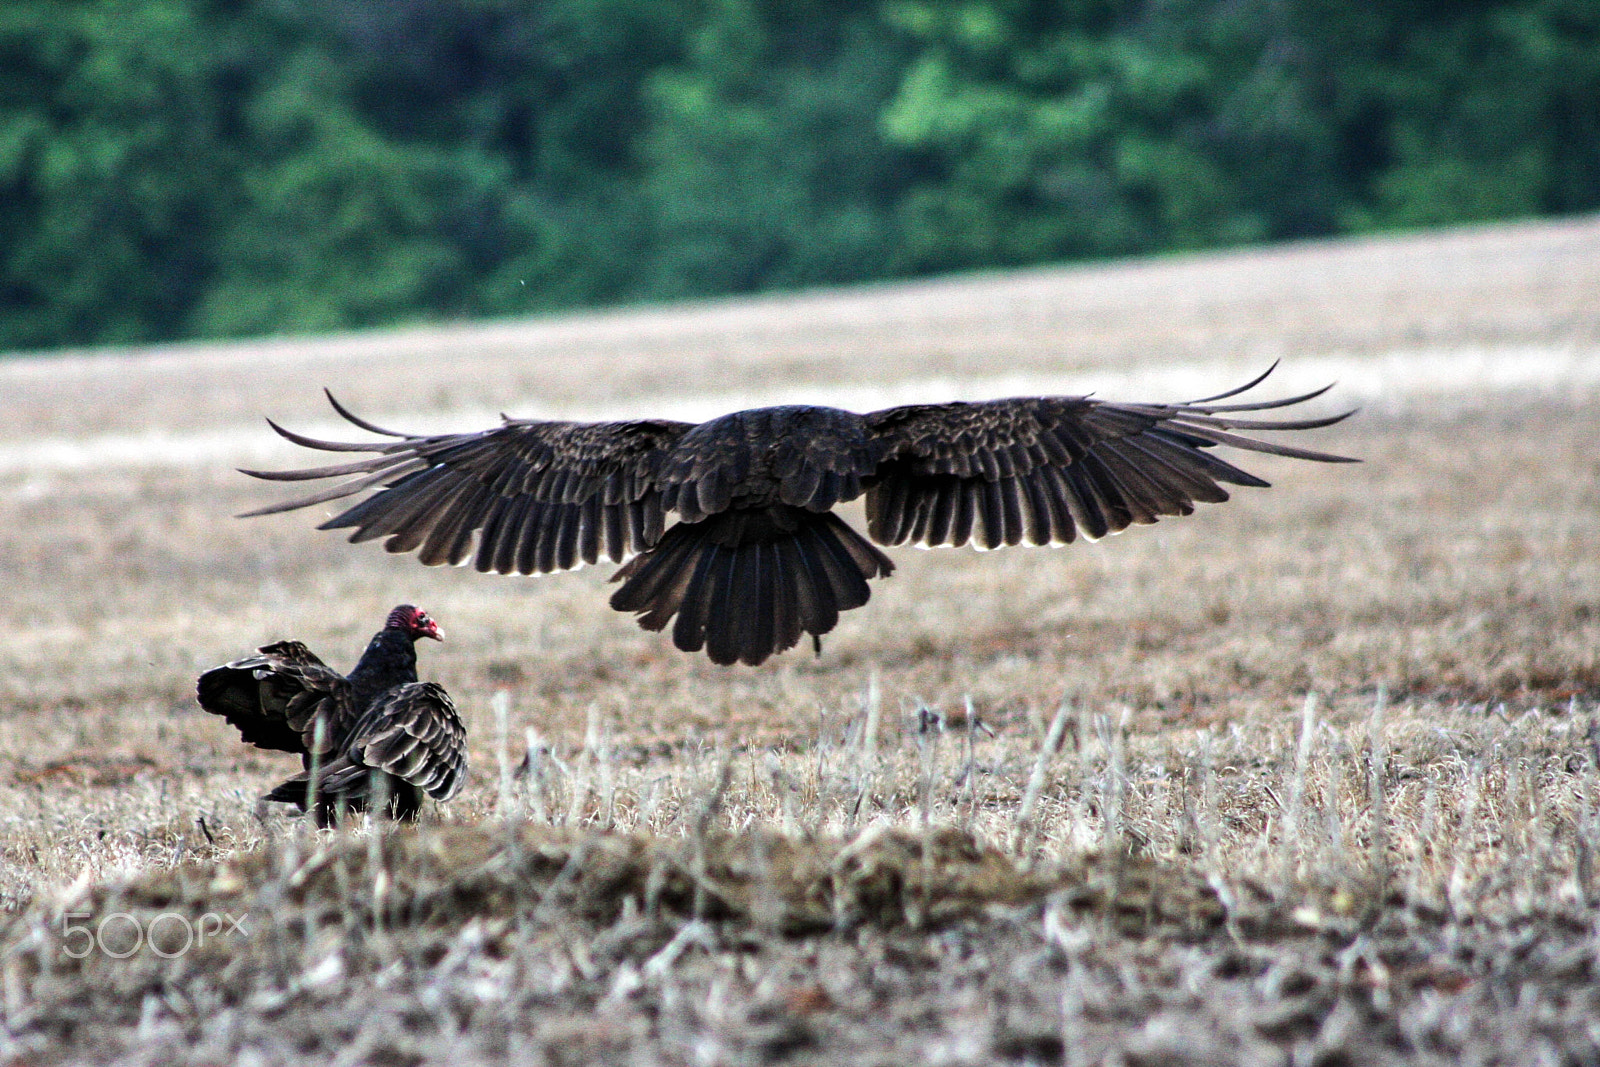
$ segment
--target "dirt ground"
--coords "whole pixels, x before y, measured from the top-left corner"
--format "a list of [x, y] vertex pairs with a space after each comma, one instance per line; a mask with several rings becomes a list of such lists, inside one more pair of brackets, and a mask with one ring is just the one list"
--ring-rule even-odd
[[[553, 319], [344, 337], [13, 360], [0, 365], [0, 562], [9, 608], [0, 664], [0, 1063], [991, 1063], [1138, 1064], [1591, 1063], [1600, 1060], [1600, 732], [1600, 220], [1579, 220]], [[1305, 442], [1364, 460], [1344, 468], [1243, 456], [1273, 487], [1092, 545], [993, 552], [891, 550], [898, 569], [823, 642], [753, 668], [717, 668], [606, 608], [608, 567], [534, 580], [435, 569], [315, 530], [315, 514], [231, 519], [283, 494], [231, 468], [304, 459], [265, 430], [263, 414], [314, 433], [332, 429], [321, 386], [378, 422], [419, 430], [484, 426], [500, 411], [574, 417], [702, 413], [792, 399], [860, 406], [1041, 389], [1145, 400], [1181, 399], [1238, 384], [1276, 358], [1282, 392], [1341, 379], [1317, 410], [1363, 409]], [[422, 650], [422, 674], [451, 690], [469, 727], [474, 771], [462, 795], [414, 827], [312, 832], [255, 799], [291, 769], [193, 706], [194, 676], [267, 640], [294, 636], [346, 667], [391, 605], [422, 604], [449, 637]]]

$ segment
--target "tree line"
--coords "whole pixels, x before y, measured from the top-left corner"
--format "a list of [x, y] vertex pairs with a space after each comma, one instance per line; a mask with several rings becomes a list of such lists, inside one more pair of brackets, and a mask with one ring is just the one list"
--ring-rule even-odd
[[939, 272], [1590, 210], [1600, 206], [1600, 6], [1589, 0], [1059, 0], [250, 0], [9, 0], [0, 7], [0, 349], [332, 330], [903, 277]]

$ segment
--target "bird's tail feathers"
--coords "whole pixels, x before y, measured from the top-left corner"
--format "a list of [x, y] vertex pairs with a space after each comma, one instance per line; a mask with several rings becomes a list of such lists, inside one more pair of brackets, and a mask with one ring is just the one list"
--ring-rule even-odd
[[[302, 814], [309, 809], [309, 771], [303, 771], [281, 783], [264, 796], [264, 800], [294, 805]], [[324, 778], [319, 784], [314, 822], [320, 828], [328, 828], [337, 824], [340, 807], [350, 806], [341, 803], [342, 797], [326, 790]]]
[[281, 783], [265, 795], [264, 800], [296, 805], [303, 812], [307, 807], [309, 773], [302, 772]]
[[[373, 804], [372, 776], [382, 773], [343, 758], [329, 764], [319, 780], [315, 817], [318, 828], [327, 828], [337, 824], [341, 811], [365, 812]], [[381, 793], [378, 798], [379, 805], [389, 817], [403, 820], [416, 818], [420, 808], [421, 792], [408, 783], [383, 774], [387, 804]], [[302, 812], [308, 811], [310, 771], [303, 771], [284, 781], [265, 795], [264, 800], [294, 805]]]
[[817, 636], [832, 631], [841, 611], [865, 605], [870, 596], [867, 579], [890, 575], [894, 567], [888, 557], [832, 513], [782, 506], [757, 510], [726, 512], [692, 523], [679, 523], [666, 532], [652, 550], [627, 563], [613, 579], [625, 582], [610, 600], [615, 610], [638, 613], [642, 628], [661, 631], [675, 614], [674, 645], [687, 652], [705, 648], [713, 662], [759, 664], [772, 654], [795, 646], [804, 632]]

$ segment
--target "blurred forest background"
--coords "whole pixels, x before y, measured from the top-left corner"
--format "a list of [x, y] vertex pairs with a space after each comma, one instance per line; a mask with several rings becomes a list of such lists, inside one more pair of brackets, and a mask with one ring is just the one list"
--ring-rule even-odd
[[317, 0], [5, 0], [0, 6], [0, 350], [316, 331], [893, 278], [960, 270], [1591, 210], [1600, 207], [1600, 4], [1592, 0], [1154, 0], [1135, 2], [1008, 0]]

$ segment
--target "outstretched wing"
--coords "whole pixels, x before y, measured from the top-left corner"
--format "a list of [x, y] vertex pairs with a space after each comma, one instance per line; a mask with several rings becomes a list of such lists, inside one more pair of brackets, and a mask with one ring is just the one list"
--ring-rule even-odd
[[324, 720], [322, 750], [324, 754], [339, 750], [356, 717], [349, 680], [327, 666], [300, 641], [284, 641], [260, 647], [257, 654], [210, 669], [201, 675], [197, 684], [197, 701], [206, 711], [223, 716], [240, 731], [243, 740], [258, 747], [296, 753], [309, 758], [315, 740], [317, 720]]
[[896, 407], [865, 416], [870, 429], [887, 447], [887, 455], [866, 495], [869, 536], [881, 544], [962, 545], [972, 541], [982, 548], [1070, 543], [1080, 534], [1093, 539], [1166, 516], [1190, 514], [1196, 501], [1219, 502], [1229, 499], [1221, 483], [1261, 487], [1269, 484], [1211, 453], [1214, 444], [1320, 462], [1354, 462], [1345, 457], [1256, 439], [1232, 431], [1303, 430], [1335, 424], [1354, 412], [1300, 420], [1252, 419], [1239, 415], [1293, 406], [1321, 395], [1326, 389], [1278, 400], [1216, 405], [1261, 383], [1265, 374], [1244, 386], [1204, 400], [1175, 404], [1112, 403], [1085, 397], [1050, 397]]
[[354, 425], [396, 440], [361, 443], [328, 442], [306, 437], [272, 423], [273, 429], [290, 441], [319, 450], [376, 453], [372, 457], [343, 464], [287, 471], [244, 471], [258, 478], [282, 481], [343, 479], [320, 492], [246, 513], [252, 516], [286, 511], [351, 496], [376, 486], [379, 491], [321, 525], [322, 529], [350, 528], [353, 543], [384, 537], [388, 552], [417, 552], [423, 564], [463, 564], [470, 556], [477, 571], [530, 574], [572, 569], [607, 556], [616, 563], [655, 544], [665, 524], [658, 479], [665, 451], [692, 425], [660, 420], [590, 423], [506, 419], [503, 425], [476, 433], [422, 436], [381, 429], [351, 414], [329, 395], [335, 409]]
[[369, 787], [370, 771], [379, 770], [400, 779], [444, 802], [456, 794], [466, 774], [465, 728], [448, 693], [435, 682], [415, 682], [398, 686], [379, 697], [360, 719], [344, 747], [343, 756], [330, 765], [320, 785], [328, 794], [363, 795]]

